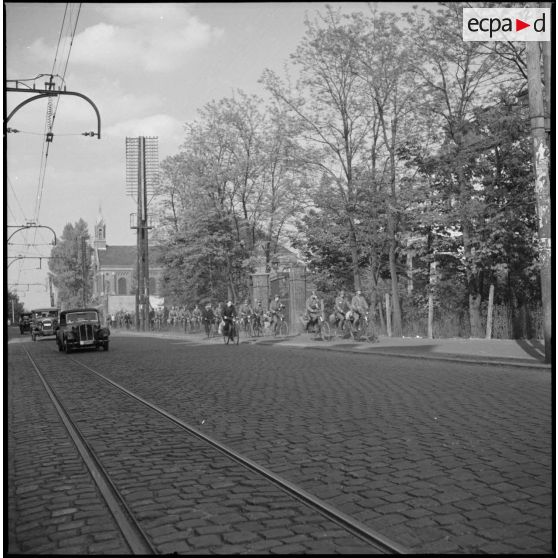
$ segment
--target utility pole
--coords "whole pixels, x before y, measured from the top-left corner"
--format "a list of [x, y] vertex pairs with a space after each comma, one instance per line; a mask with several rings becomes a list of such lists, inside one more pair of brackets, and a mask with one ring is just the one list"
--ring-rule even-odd
[[86, 308], [86, 302], [87, 298], [86, 293], [86, 241], [85, 236], [82, 236], [81, 239], [82, 264], [82, 269], [83, 289], [82, 293], [83, 297], [83, 307]]
[[[528, 79], [529, 108], [531, 127], [535, 181], [535, 191], [538, 219], [539, 252], [540, 266], [541, 294], [543, 315], [543, 327], [545, 347], [545, 362], [552, 363], [552, 294], [551, 271], [551, 214], [549, 169], [550, 165], [550, 154], [545, 125], [545, 114], [541, 73], [541, 43], [537, 41], [526, 42], [526, 56]], [[550, 74], [545, 78], [549, 87]], [[550, 104], [550, 97], [547, 95], [547, 103]]]
[[135, 195], [137, 203], [137, 212], [134, 226], [130, 225], [137, 230], [137, 259], [136, 263], [137, 275], [137, 283], [135, 303], [135, 329], [145, 331], [149, 326], [149, 270], [148, 247], [148, 231], [151, 227], [148, 220], [148, 193], [152, 193], [158, 181], [159, 176], [158, 165], [158, 149], [157, 138], [137, 137], [139, 138], [126, 138], [126, 161], [127, 165], [126, 174], [129, 194]]
[[52, 280], [52, 276], [49, 275], [48, 280], [49, 280], [49, 284], [50, 302], [50, 306], [53, 307], [55, 306], [54, 301], [53, 287]]

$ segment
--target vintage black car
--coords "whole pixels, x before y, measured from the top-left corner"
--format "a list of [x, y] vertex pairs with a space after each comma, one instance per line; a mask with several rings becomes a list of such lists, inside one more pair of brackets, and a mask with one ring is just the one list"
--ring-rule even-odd
[[32, 310], [31, 336], [33, 341], [36, 341], [37, 337], [43, 337], [50, 336], [54, 339], [56, 329], [58, 322], [58, 316], [59, 312], [58, 308], [41, 308]]
[[58, 327], [56, 333], [56, 340], [59, 351], [64, 351], [68, 353], [75, 349], [102, 348], [108, 352], [110, 331], [108, 327], [103, 327], [101, 324], [98, 310], [94, 308], [85, 308], [83, 309], [77, 309], [65, 310], [60, 313]]
[[32, 313], [28, 312], [25, 312], [20, 315], [19, 322], [20, 335], [21, 334], [23, 334], [31, 331], [31, 329]]

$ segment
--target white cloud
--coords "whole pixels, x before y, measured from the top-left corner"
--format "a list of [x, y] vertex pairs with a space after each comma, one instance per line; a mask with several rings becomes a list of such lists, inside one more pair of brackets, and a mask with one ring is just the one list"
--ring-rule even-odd
[[[105, 71], [136, 72], [140, 71], [158, 73], [172, 71], [181, 66], [185, 58], [191, 53], [206, 46], [223, 35], [223, 29], [214, 28], [188, 13], [187, 6], [167, 4], [130, 5], [101, 5], [96, 9], [104, 21], [91, 26], [76, 35], [74, 39], [71, 54], [72, 65], [84, 64], [93, 67], [101, 68]], [[52, 49], [47, 47], [41, 38], [31, 45], [30, 50], [36, 57], [47, 60], [51, 55]]]

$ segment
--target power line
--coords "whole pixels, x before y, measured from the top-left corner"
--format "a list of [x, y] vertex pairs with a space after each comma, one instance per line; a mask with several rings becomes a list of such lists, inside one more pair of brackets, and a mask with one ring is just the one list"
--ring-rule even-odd
[[24, 222], [27, 222], [27, 217], [26, 219], [25, 213], [18, 198], [17, 194], [13, 186], [11, 179], [8, 176], [7, 178], [9, 186], [12, 191], [14, 197], [23, 217]]
[[[45, 140], [43, 147], [41, 158], [41, 165], [36, 203], [35, 208], [35, 221], [39, 221], [39, 216], [46, 174], [46, 168], [52, 136], [52, 132], [60, 99], [60, 95], [56, 97], [56, 104], [53, 108], [53, 101], [51, 96], [48, 100], [47, 111], [45, 122]], [[56, 75], [55, 71], [60, 47], [65, 25], [69, 4], [66, 4], [64, 15], [58, 40], [50, 78], [49, 86], [53, 87], [53, 77]], [[70, 33], [70, 44], [65, 58], [64, 67], [61, 78], [62, 82], [64, 82], [78, 21], [81, 8], [81, 3], [80, 3], [73, 28]], [[71, 15], [67, 18], [71, 26]], [[73, 12], [73, 7], [71, 7], [69, 12]], [[35, 238], [37, 233], [35, 229]]]

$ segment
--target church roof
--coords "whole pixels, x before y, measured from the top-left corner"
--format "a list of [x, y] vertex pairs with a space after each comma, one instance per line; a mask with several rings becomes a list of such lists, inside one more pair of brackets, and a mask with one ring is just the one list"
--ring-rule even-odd
[[[128, 267], [136, 265], [137, 261], [137, 246], [113, 246], [107, 245], [105, 250], [98, 250], [99, 262], [100, 266]], [[149, 264], [153, 266], [161, 266], [160, 258], [162, 254], [161, 248], [156, 245], [150, 245], [149, 247], [148, 254]]]

